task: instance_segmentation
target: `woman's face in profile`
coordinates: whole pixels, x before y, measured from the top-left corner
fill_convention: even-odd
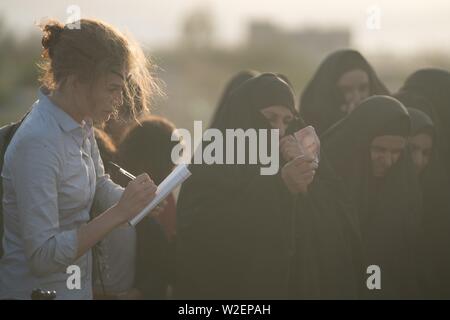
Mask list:
[[[351,113],[354,109],[361,101],[370,96],[370,87],[369,78],[368,74],[364,71],[359,69],[348,71],[341,75],[337,81],[336,85],[344,100],[344,103],[341,107],[341,111],[347,114]]]
[[[414,165],[419,175],[428,164],[431,156],[433,142],[432,135],[425,133],[420,133],[416,135],[409,138],[409,144]]]
[[[397,162],[405,148],[406,144],[406,140],[404,136],[390,135],[384,135],[375,137],[372,142],[370,148],[370,155],[372,166],[372,170],[373,176],[378,177],[384,177],[392,166]]]
[[[293,121],[294,117],[293,113],[286,107],[282,106],[270,106],[260,110],[261,114],[265,117],[270,124],[273,129],[279,129],[279,134],[281,139],[285,135],[288,125]]]
[[[87,110],[87,116],[91,118],[96,123],[105,123],[118,109],[123,103],[123,92],[125,85],[125,71],[112,71],[99,77],[95,82],[92,89],[88,88],[85,90]]]

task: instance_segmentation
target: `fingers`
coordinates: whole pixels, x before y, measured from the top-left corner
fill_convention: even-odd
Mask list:
[[[290,162],[292,165],[298,168],[306,166],[304,167],[308,168],[317,169],[318,167],[318,162],[313,158],[307,155],[303,155],[295,158]]]
[[[311,172],[307,172],[301,175],[301,180],[307,181],[307,183],[312,182],[312,179],[313,181],[315,175],[315,171],[309,171]]]
[[[149,182],[153,183],[152,179],[150,177],[147,173],[143,173],[138,176],[131,182],[134,184],[138,184],[149,183]]]
[[[292,173],[293,177],[300,179],[304,179],[314,177],[316,172],[317,171],[313,169],[310,169],[306,170],[297,170]]]
[[[155,209],[157,209],[163,211],[166,207],[168,203],[167,199],[164,199],[163,201],[159,203]]]
[[[307,168],[303,169],[297,170],[297,174],[302,177],[304,176],[308,177],[310,176],[314,176],[316,173],[316,169],[310,168]]]
[[[287,136],[280,140],[280,149],[282,152],[287,149],[290,148],[299,149],[298,143],[296,139],[291,135]]]
[[[140,185],[142,192],[147,193],[147,192],[152,193],[152,194],[156,192],[157,188],[157,186],[151,181],[152,182],[142,184]]]
[[[137,196],[142,200],[148,200],[152,198],[155,194],[156,189],[154,186],[150,185],[151,186],[147,186],[142,189],[138,191]]]
[[[156,206],[150,213],[147,217],[150,218],[157,218],[164,212],[165,208],[166,204],[167,206],[168,201],[165,199]]]
[[[302,155],[302,151],[297,141],[292,135],[285,137],[281,140],[280,147],[280,151],[285,161],[289,161],[301,155]]]
[[[285,161],[289,161],[298,157],[301,156],[301,153],[299,149],[297,148],[289,148],[282,151],[283,159],[284,157]]]
[[[128,186],[126,187],[118,204],[123,220],[126,221],[133,217],[141,211],[154,199],[157,187],[153,181],[148,174],[144,173],[135,178],[134,180],[129,182]]]
[[[297,139],[295,139],[295,137],[291,135],[288,135],[284,137],[280,140],[280,148],[282,148],[286,145],[292,143],[298,144],[297,143]]]
[[[148,217],[153,218],[157,218],[162,212],[163,211],[159,208],[157,207],[151,211]]]
[[[127,188],[128,189],[132,190],[134,192],[138,192],[144,188],[149,188],[154,189],[153,192],[156,191],[157,186],[155,185],[153,181],[149,176],[148,174],[144,173],[135,178],[135,179],[129,182]]]
[[[312,182],[315,176],[318,166],[316,162],[307,162],[301,161],[303,162],[300,162],[296,165],[286,166],[284,167],[285,171],[285,173],[300,184],[306,184],[306,185]]]
[[[128,190],[129,197],[130,201],[138,201],[140,205],[148,203],[154,196],[157,189],[157,187],[151,179],[146,173],[143,173],[130,182],[126,189]]]
[[[145,173],[143,173],[139,175],[132,181],[130,182],[137,183],[141,183],[145,181],[147,181],[151,178]]]
[[[315,163],[317,166],[317,162],[315,158],[310,156],[311,155],[305,155],[302,160],[307,163]]]

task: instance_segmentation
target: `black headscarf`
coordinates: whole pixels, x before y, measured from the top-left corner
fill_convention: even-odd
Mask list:
[[[357,278],[359,271],[355,265],[359,263],[358,233],[355,229],[355,222],[350,220],[351,211],[339,196],[340,189],[327,174],[329,168],[325,164],[319,168],[316,179],[307,197],[298,201],[290,194],[282,181],[280,174],[265,176],[259,174],[259,165],[191,165],[192,177],[183,184],[178,202],[177,215],[179,244],[177,254],[178,262],[176,294],[177,298],[219,298],[238,299],[242,298],[265,299],[321,297],[328,298],[339,296],[354,298],[357,294]],[[271,105],[285,106],[295,114],[293,93],[289,85],[275,74],[263,74],[248,80],[232,93],[222,114],[218,120],[217,128],[223,131],[227,129],[270,128],[269,122],[261,115],[260,110]]]
[[[422,275],[422,261],[416,262],[421,256],[420,203],[420,193],[412,162],[409,154],[406,149],[384,178],[373,178],[370,156],[370,145],[375,137],[385,135],[400,135],[406,138],[409,134],[410,122],[407,110],[398,100],[385,96],[374,96],[365,100],[347,117],[336,124],[325,133],[322,139],[324,150],[328,155],[334,169],[343,179],[357,206],[366,258],[366,265],[378,265],[381,269],[381,289],[368,292],[368,297],[395,299],[400,298],[420,298],[420,283]]]
[[[430,117],[425,113],[419,110],[412,107],[408,107],[408,112],[410,116],[411,124],[411,130],[410,135],[413,136],[423,133],[431,134],[430,135],[433,139],[435,134],[434,131],[434,124]],[[407,104],[403,102],[404,105],[407,106]],[[402,99],[397,99],[400,101]]]
[[[231,95],[231,93],[243,83],[247,80],[257,75],[258,72],[251,70],[245,70],[241,71],[233,76],[226,85],[223,92],[215,111],[215,112],[212,118],[210,127],[215,128],[217,120],[222,112],[224,112],[223,109],[225,107],[227,98]]]
[[[328,56],[321,64],[315,74],[302,93],[299,104],[300,114],[307,124],[314,126],[317,132],[321,135],[328,128],[346,115],[340,108],[344,101],[343,95],[339,91],[336,84],[340,77],[345,73],[352,70],[359,69],[365,71],[369,77],[370,89],[370,95],[380,94],[385,95],[389,94],[388,90],[380,80],[372,67],[368,62],[358,51],[345,49],[337,51]]]
[[[417,96],[425,100],[424,107],[419,109],[423,111],[433,120],[436,131],[436,143],[439,151],[439,155],[447,165],[446,168],[447,174],[450,178],[450,88],[450,72],[440,69],[429,68],[416,71],[406,79],[405,83],[399,91],[400,95],[405,93],[413,96]]]
[[[268,128],[268,123],[260,112],[263,109],[275,105],[280,105],[288,108],[296,116],[295,103],[293,97],[292,89],[287,82],[277,75],[273,73],[264,73],[248,80],[243,83],[235,90],[231,94],[226,107],[227,110],[221,114],[220,120],[215,127],[220,129],[231,128],[240,128],[244,129],[253,128],[261,126]]]

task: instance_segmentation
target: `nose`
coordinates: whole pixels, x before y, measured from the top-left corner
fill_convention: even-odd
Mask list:
[[[279,129],[279,133],[280,137],[283,137],[286,133],[287,125],[282,121],[278,121],[276,125],[276,128]]]
[[[351,98],[351,103],[355,104],[354,105],[358,104],[361,100],[362,97],[360,92],[358,92],[360,91],[356,89],[354,90],[353,90]]]
[[[391,153],[386,153],[384,157],[384,163],[386,167],[386,168],[390,168],[392,166],[393,162],[393,155],[392,157]]]
[[[423,166],[424,166],[425,162],[424,156],[419,152],[415,152],[413,158],[416,165],[420,170]]]
[[[123,103],[123,95],[121,91],[118,93],[116,93],[113,97],[114,105],[117,106],[121,106]]]

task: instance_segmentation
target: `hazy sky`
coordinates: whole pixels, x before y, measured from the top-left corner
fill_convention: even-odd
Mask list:
[[[38,1],[24,0],[0,0],[0,13],[6,20],[10,28],[13,24],[22,33],[34,28],[33,23],[45,17],[55,17],[65,21],[69,15],[66,11],[69,5],[79,5],[82,17],[98,17],[132,33],[136,38],[152,47],[166,46],[176,41],[183,16],[199,7],[207,7],[212,13],[220,42],[224,44],[236,44],[245,37],[246,23],[251,19],[263,19],[272,21],[287,29],[309,26],[317,26],[330,29],[334,26],[347,26],[351,29],[355,46],[361,50],[406,53],[410,53],[419,50],[444,50],[450,53],[450,0],[380,0],[376,1],[358,0],[312,0],[308,1],[298,0],[128,0],[124,1],[102,0],[42,0]],[[371,21],[368,11],[373,5],[380,10],[380,30],[375,30],[367,28],[367,20]]]

